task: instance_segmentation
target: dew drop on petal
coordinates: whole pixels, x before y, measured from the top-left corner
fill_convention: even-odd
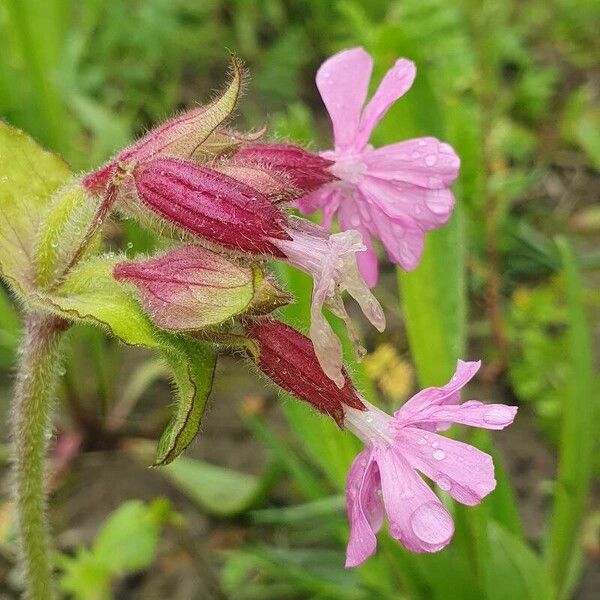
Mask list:
[[[436,480],[437,485],[444,491],[449,491],[452,487],[452,483],[448,477],[443,476]]]
[[[425,157],[425,164],[428,166],[433,166],[436,164],[437,160],[437,156],[433,154],[431,154]]]
[[[445,143],[440,143],[438,147],[439,152],[443,154],[452,154],[454,153],[453,149],[449,144]]]
[[[440,190],[436,189],[431,189],[433,190],[428,190],[425,199],[427,206],[433,213],[438,215],[442,215],[447,213],[449,209],[446,195],[440,193]]]
[[[435,441],[433,441],[431,445],[434,449],[439,447],[439,442]]]
[[[417,441],[418,445],[426,445],[427,442],[425,438],[424,437],[420,437]]]
[[[512,419],[512,411],[508,407],[496,406],[491,408],[486,411],[483,417],[485,422],[491,425],[500,425],[504,424],[508,422]]]
[[[413,532],[417,538],[426,543],[431,544],[443,544],[451,537],[453,530],[453,526],[451,518],[441,505],[438,502],[432,501],[421,505],[413,512],[410,518],[410,525]]]
[[[418,141],[418,145],[423,147],[427,145],[427,142],[424,140],[421,139]]]
[[[446,456],[446,455],[443,451],[438,449],[433,452],[433,457],[434,459],[439,461],[444,459]]]

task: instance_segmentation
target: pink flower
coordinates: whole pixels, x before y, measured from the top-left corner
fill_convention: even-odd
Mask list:
[[[325,373],[341,387],[344,382],[342,371],[342,346],[322,312],[324,306],[345,321],[349,333],[360,355],[361,348],[342,300],[342,294],[345,290],[357,301],[366,317],[380,332],[386,327],[383,310],[358,272],[356,254],[365,250],[360,234],[354,231],[331,234],[323,228],[301,218],[290,216],[254,186],[208,167],[173,158],[159,158],[137,167],[133,174],[134,191],[129,198],[123,197],[121,206],[135,214],[146,208],[156,217],[205,241],[234,251],[283,260],[309,274],[313,279],[310,332],[319,361]]]
[[[373,62],[363,48],[353,48],[338,53],[323,63],[316,76],[317,86],[332,120],[336,150],[321,153],[323,157],[335,162],[330,171],[340,179],[327,184],[297,201],[298,209],[307,214],[322,208],[324,215],[324,224],[328,227],[336,211],[341,230],[355,229],[360,231],[367,250],[359,255],[358,260],[361,273],[370,287],[376,284],[378,273],[377,259],[372,240],[373,236],[381,241],[390,259],[407,271],[417,266],[422,253],[425,233],[447,223],[455,201],[449,187],[457,177],[460,161],[451,146],[431,137],[418,138],[373,149],[368,143],[371,132],[394,102],[410,89],[415,77],[415,66],[411,61],[400,58],[384,77],[374,95],[365,106]]]
[[[272,243],[283,252],[288,263],[302,270],[311,276],[313,280],[310,333],[317,357],[322,369],[340,388],[344,386],[343,361],[341,344],[328,321],[322,313],[323,306],[344,320],[349,335],[360,359],[364,351],[360,344],[349,316],[345,309],[341,294],[346,291],[354,298],[369,321],[381,332],[385,329],[385,316],[379,303],[361,277],[357,265],[357,257],[365,250],[360,234],[352,230],[330,235],[325,229],[306,220],[295,217],[289,217],[287,232],[290,239],[271,239]]]
[[[454,533],[453,520],[443,504],[417,472],[422,473],[457,501],[467,505],[476,505],[496,487],[492,457],[467,444],[436,434],[455,423],[490,429],[502,429],[511,424],[517,411],[516,407],[499,404],[486,404],[476,401],[460,402],[460,391],[480,368],[480,362],[458,362],[456,373],[446,386],[423,389],[391,416],[365,401],[366,411],[344,405],[344,425],[365,442],[365,449],[355,458],[348,475],[346,489],[347,508],[351,531],[347,550],[346,567],[354,567],[365,561],[376,549],[376,532],[381,528],[385,511],[388,517],[390,534],[412,552],[437,552],[448,544]]]

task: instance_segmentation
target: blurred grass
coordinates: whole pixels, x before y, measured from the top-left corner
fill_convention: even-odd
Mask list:
[[[227,62],[227,49],[238,52],[247,62],[253,77],[240,109],[242,123],[250,129],[270,120],[272,135],[328,148],[328,124],[314,86],[314,73],[321,59],[344,46],[362,44],[374,55],[377,80],[399,55],[415,59],[419,70],[415,86],[391,111],[372,137],[375,146],[426,133],[439,136],[454,145],[463,162],[455,189],[459,206],[449,226],[429,236],[423,262],[415,273],[398,275],[400,305],[394,284],[381,291],[398,327],[385,338],[409,346],[421,385],[442,384],[454,368],[456,358],[479,355],[508,369],[507,385],[540,416],[540,423],[556,442],[559,467],[543,554],[523,534],[511,482],[488,435],[477,431],[472,437],[477,446],[495,455],[499,487],[479,508],[452,507],[458,528],[453,546],[435,556],[410,555],[384,535],[377,556],[352,574],[341,569],[347,528],[339,498],[349,465],[361,444],[295,400],[285,398],[283,406],[293,436],[279,436],[257,415],[247,417],[247,425],[286,471],[297,507],[269,508],[267,522],[286,533],[275,548],[265,542],[230,553],[223,570],[224,587],[237,598],[487,598],[567,598],[575,591],[583,562],[580,536],[594,465],[591,459],[598,419],[596,378],[587,314],[597,297],[592,288],[599,264],[593,252],[600,233],[584,211],[598,190],[600,135],[593,67],[600,53],[597,31],[600,9],[594,0],[405,0],[399,1],[239,0],[151,0],[143,1],[0,0],[0,115],[65,156],[76,169],[88,169],[177,108],[208,100],[219,85]],[[106,413],[117,399],[116,377],[120,348],[85,329],[73,335],[74,350],[68,359],[66,382],[89,407],[99,402]],[[0,288],[0,366],[12,365],[19,329],[17,313],[4,290]],[[310,283],[304,275],[282,268],[280,275],[299,300],[282,313],[296,327],[306,327]],[[151,251],[158,242],[130,221],[123,221],[111,242],[132,254]],[[344,345],[354,380],[370,401],[390,404],[351,356]],[[93,371],[93,385],[83,390],[78,375],[87,369]],[[571,222],[589,222],[585,235],[571,230]],[[527,290],[533,306],[524,311],[522,290]],[[81,363],[91,347],[94,366]]]

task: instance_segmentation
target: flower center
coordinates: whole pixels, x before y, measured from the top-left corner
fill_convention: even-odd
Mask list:
[[[340,179],[345,182],[355,185],[359,184],[367,171],[367,165],[363,162],[361,154],[352,153],[344,154],[338,154],[334,152],[323,153],[324,157],[336,162],[330,169],[333,174]]]
[[[357,409],[344,405],[344,425],[368,446],[377,445],[389,446],[393,445],[392,427],[393,417],[361,398],[363,404],[367,407],[366,411]]]

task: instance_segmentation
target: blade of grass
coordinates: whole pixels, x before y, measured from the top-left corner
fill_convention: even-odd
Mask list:
[[[564,401],[559,450],[559,461],[553,508],[545,550],[547,566],[560,598],[568,597],[574,563],[581,557],[581,527],[592,474],[592,455],[596,431],[595,420],[598,415],[598,391],[594,385],[594,374],[592,344],[583,302],[583,286],[572,251],[564,238],[558,238],[557,242],[562,262],[566,288],[569,322],[567,354],[569,367],[569,380],[568,391]]]

